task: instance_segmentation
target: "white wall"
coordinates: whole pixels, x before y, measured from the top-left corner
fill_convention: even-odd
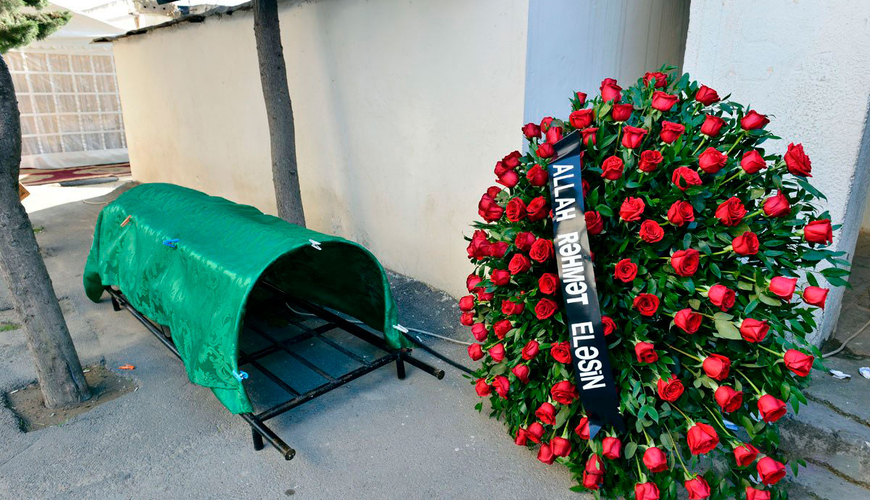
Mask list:
[[[692,0],[684,67],[693,77],[723,93],[731,93],[734,100],[749,104],[760,112],[773,116],[769,129],[784,139],[769,146],[784,154],[788,142],[803,143],[813,163],[813,184],[826,194],[833,222],[844,226],[835,236],[834,248],[852,253],[864,211],[870,172],[867,118],[870,81],[870,3],[840,0],[798,2],[790,0]],[[829,295],[824,321],[816,340],[823,338],[835,327],[844,290],[839,287]]]
[[[295,118],[302,195],[309,227],[353,239],[370,248],[385,266],[458,295],[464,290],[464,277],[469,271],[462,234],[469,234],[480,193],[493,182],[492,167],[496,159],[521,146],[528,0],[449,0],[439,1],[346,0],[284,3],[279,15]],[[276,213],[271,177],[268,132],[254,45],[252,13],[244,11],[194,24],[183,24],[115,41],[114,48],[134,178],[143,182],[173,182],[256,206],[269,213]]]

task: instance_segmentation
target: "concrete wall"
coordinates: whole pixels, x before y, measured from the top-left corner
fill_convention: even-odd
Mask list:
[[[301,189],[309,228],[350,238],[370,248],[386,266],[458,295],[464,290],[464,276],[469,272],[462,233],[471,234],[468,223],[476,217],[476,202],[481,192],[492,183],[494,160],[521,146],[528,0],[446,0],[440,1],[347,0],[284,3],[279,14],[296,124]],[[270,214],[276,211],[271,179],[268,132],[254,45],[252,13],[244,11],[194,24],[182,24],[114,42],[133,176],[143,182],[173,182],[256,206]]]
[[[802,142],[813,163],[813,184],[828,195],[827,207],[835,224],[843,224],[843,229],[835,233],[834,248],[852,253],[854,249],[866,202],[870,159],[867,118],[870,89],[870,34],[870,3],[839,0],[800,2],[789,0],[772,0],[761,2],[750,0],[692,0],[684,67],[693,77],[766,114],[773,115],[769,128],[784,139],[768,147],[784,153],[788,142]],[[831,292],[819,337],[824,338],[835,327],[843,292],[841,288]]]

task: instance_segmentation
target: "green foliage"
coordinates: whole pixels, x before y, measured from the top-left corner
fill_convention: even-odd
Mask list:
[[[4,53],[11,49],[23,47],[37,40],[41,40],[57,30],[68,22],[72,16],[69,11],[42,11],[48,4],[47,0],[0,0],[0,53]]]

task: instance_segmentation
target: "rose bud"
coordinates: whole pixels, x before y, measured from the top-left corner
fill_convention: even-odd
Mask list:
[[[588,211],[584,214],[586,223],[587,231],[589,235],[595,235],[600,234],[603,229],[603,222],[601,218],[600,213],[596,211]]]
[[[519,380],[525,384],[528,384],[529,380],[530,370],[527,365],[516,365],[511,371]]]
[[[757,404],[760,415],[765,422],[772,423],[778,420],[787,413],[787,408],[785,402],[769,394],[765,394],[759,398]]]
[[[635,297],[633,301],[633,306],[642,316],[651,316],[655,314],[659,306],[659,298],[653,294],[643,293]]]
[[[741,128],[745,130],[753,130],[762,128],[769,123],[769,119],[764,115],[760,114],[753,110],[750,110],[740,121]]]
[[[736,391],[732,388],[722,384],[714,393],[714,397],[717,403],[725,413],[730,413],[742,407],[743,399],[743,395],[742,391]]]
[[[592,123],[594,119],[594,113],[593,109],[582,109],[571,112],[569,116],[569,122],[571,126],[577,129],[583,129],[589,127]]]
[[[747,486],[746,489],[746,500],[770,500],[771,496],[770,491],[764,490],[760,490]]]
[[[522,358],[528,361],[534,358],[538,354],[539,350],[539,343],[535,340],[530,340],[524,347],[522,350]]]
[[[709,485],[702,476],[695,476],[683,483],[689,495],[689,500],[703,500],[709,498],[711,493]]]
[[[478,205],[478,214],[485,220],[489,222],[493,222],[500,219],[504,211],[504,209],[494,201],[493,197],[487,194],[483,194]]]
[[[728,159],[728,156],[712,147],[708,147],[698,158],[699,165],[700,169],[709,174],[714,174],[724,167]]]
[[[574,431],[581,439],[588,440],[590,439],[590,433],[588,418],[586,417],[582,417],[578,424],[575,428]]]
[[[540,443],[545,431],[544,427],[538,422],[534,422],[530,424],[527,430],[527,438],[535,443]]]
[[[605,337],[611,334],[615,331],[616,325],[614,321],[610,317],[606,316],[602,316],[602,324],[604,328],[604,333]]]
[[[621,99],[621,92],[622,88],[617,84],[616,80],[609,78],[605,78],[602,82],[600,88],[601,95],[604,102],[610,101],[619,102]]]
[[[583,144],[588,145],[591,140],[592,145],[595,145],[597,141],[596,136],[598,129],[597,127],[588,127],[581,130],[582,140]],[[588,182],[584,187],[584,197],[588,191]]]
[[[560,363],[565,364],[569,363],[571,359],[570,354],[570,350],[568,341],[563,341],[565,342],[553,343],[550,350],[551,355],[553,359]]]
[[[507,397],[510,385],[508,378],[502,375],[499,375],[494,378],[492,385],[498,395],[503,399],[507,399]]]
[[[570,455],[571,449],[571,445],[569,440],[558,436],[553,438],[549,444],[552,451],[555,456],[562,457],[566,457]]]
[[[636,264],[632,263],[630,259],[621,259],[616,265],[614,273],[614,277],[626,283],[629,283],[635,279],[638,269]]]
[[[651,482],[647,482],[643,483],[637,483],[634,488],[635,494],[635,500],[659,500],[660,496],[659,490],[656,484]]]
[[[672,373],[667,381],[660,379],[657,382],[657,390],[659,397],[663,400],[671,402],[677,401],[684,391],[684,387],[680,380],[674,375]]]
[[[476,391],[479,396],[482,397],[488,396],[491,392],[491,387],[486,383],[485,379],[481,378],[476,381],[475,388]]]
[[[478,361],[484,357],[484,353],[482,348],[480,344],[474,343],[467,348],[469,357],[474,361]]]
[[[549,128],[554,119],[553,117],[546,117],[541,120],[540,127],[541,131],[545,133]]]
[[[504,157],[502,161],[506,168],[511,169],[516,168],[519,164],[519,159],[523,156],[520,152],[515,150]]]
[[[667,215],[669,222],[677,226],[681,226],[688,222],[694,221],[694,210],[691,204],[685,201],[676,201],[671,206],[668,211]]]
[[[554,249],[552,241],[544,238],[539,238],[532,246],[529,252],[531,258],[536,261],[542,263],[554,256]]]
[[[749,465],[755,461],[760,451],[751,444],[745,443],[737,447],[734,450],[735,461],[739,467],[744,467]]]
[[[758,320],[751,318],[745,318],[742,322],[740,328],[741,335],[747,342],[754,343],[759,343],[763,341],[769,330],[769,326],[766,320]]]
[[[642,459],[645,466],[653,473],[662,472],[668,469],[668,464],[667,457],[663,451],[656,447],[650,447],[645,451]]]
[[[814,356],[808,355],[800,351],[793,349],[789,349],[783,356],[784,363],[787,369],[799,376],[806,377],[809,373],[812,367],[814,360]]]
[[[603,456],[609,459],[614,460],[619,459],[621,455],[622,444],[619,438],[613,437],[604,437],[602,444],[602,452]]]
[[[559,282],[558,276],[552,273],[545,273],[538,279],[538,286],[540,291],[544,294],[551,295],[555,293],[558,286]]]
[[[501,362],[505,356],[505,348],[500,342],[489,349],[488,353],[493,360],[497,363]]]
[[[804,237],[806,241],[814,243],[829,244],[832,242],[832,229],[830,219],[822,219],[810,222],[804,227]]]
[[[786,196],[780,191],[778,191],[777,195],[766,199],[763,204],[763,210],[766,215],[770,217],[783,217],[789,215],[791,210],[791,207]]]
[[[569,405],[578,397],[578,395],[576,388],[573,384],[567,381],[560,381],[551,388],[550,395],[557,403]]]
[[[529,270],[531,266],[530,260],[523,255],[518,253],[513,256],[510,261],[508,268],[511,274],[514,275],[525,272]]]
[[[496,335],[499,339],[503,339],[507,332],[511,330],[513,326],[510,321],[510,320],[504,319],[497,322],[493,325],[493,330]]]
[[[695,312],[688,307],[677,312],[674,318],[674,321],[677,326],[688,334],[694,334],[700,327],[703,318],[701,314]]]
[[[585,103],[588,95],[582,92],[576,92],[575,94],[578,102],[577,103],[578,106],[583,106]]]
[[[762,457],[757,464],[757,471],[762,483],[769,485],[777,484],[786,474],[785,465],[777,461],[770,457]]]
[[[661,91],[655,91],[653,94],[651,104],[652,108],[664,112],[670,111],[673,106],[677,103],[678,99],[677,95],[671,95]]]
[[[623,129],[623,137],[621,143],[624,148],[633,149],[639,147],[644,137],[649,132],[646,130],[641,128],[630,126],[625,126]]]
[[[617,180],[623,175],[624,165],[623,160],[616,156],[609,156],[602,164],[602,172],[601,177],[608,180]]]
[[[790,278],[778,276],[771,279],[769,286],[770,292],[786,301],[790,301],[796,288],[797,278]]]
[[[479,286],[479,284],[484,280],[479,276],[472,273],[467,278],[466,282],[467,290],[471,292],[475,291]]]
[[[526,430],[522,428],[519,428],[516,435],[515,442],[516,445],[523,446],[527,445],[528,439],[528,434]]]
[[[641,225],[639,233],[642,240],[648,243],[655,243],[661,241],[664,236],[664,231],[658,223],[650,219],[646,219]]]
[[[528,123],[522,127],[522,132],[528,139],[539,138],[541,137],[541,132],[540,128],[537,124],[533,123]]]
[[[461,298],[459,302],[459,309],[465,312],[470,311],[474,309],[474,297],[470,295]]]
[[[528,220],[534,222],[543,219],[549,215],[549,209],[543,196],[539,196],[530,201],[527,207]]]
[[[652,363],[658,361],[658,355],[652,343],[645,342],[641,341],[641,342],[636,343],[634,348],[636,356],[638,362],[643,363]]]
[[[612,119],[616,122],[622,122],[627,121],[630,117],[633,110],[632,104],[615,104],[612,109],[611,114]]]
[[[502,175],[498,177],[496,182],[503,185],[508,188],[513,188],[519,181],[519,177],[517,173],[512,170],[508,170]]]
[[[548,173],[541,166],[536,164],[532,168],[528,170],[526,176],[530,184],[538,187],[547,185]]]
[[[534,311],[538,320],[543,320],[548,318],[552,316],[558,309],[558,305],[553,300],[546,298],[541,298],[538,302],[535,307]]]
[[[541,158],[548,158],[552,157],[555,153],[554,147],[550,143],[544,142],[536,148],[536,154]],[[507,187],[513,187],[512,185]]]
[[[752,231],[745,231],[742,235],[735,237],[732,241],[732,248],[735,253],[745,256],[757,254],[759,249],[759,242],[757,237]]]
[[[692,454],[696,455],[708,453],[718,445],[719,439],[715,429],[711,426],[700,422],[695,424],[688,430],[687,437],[688,445]]]
[[[713,89],[705,85],[701,85],[695,95],[695,99],[700,102],[706,106],[708,106],[720,100],[718,93]]]
[[[701,133],[706,135],[709,137],[713,137],[718,135],[721,129],[725,125],[725,121],[720,117],[712,115],[706,115],[705,121],[703,123],[701,127]]]
[[[685,250],[679,250],[670,256],[670,263],[677,275],[687,277],[694,275],[698,269],[700,256],[699,252],[694,249],[689,249]]]
[[[685,125],[667,121],[663,121],[660,134],[660,138],[664,143],[670,144],[676,141],[685,131]]]
[[[757,150],[752,150],[744,153],[742,157],[740,165],[745,172],[749,174],[753,174],[759,172],[761,169],[766,168],[766,163],[764,159]]]
[[[546,142],[553,144],[557,143],[558,141],[562,139],[563,135],[561,127],[550,127],[546,133]]]
[[[796,144],[790,143],[784,156],[788,171],[793,175],[803,177],[812,177],[811,173],[811,162],[809,158],[804,152],[802,144]]]
[[[687,167],[683,166],[675,169],[672,175],[672,181],[675,186],[683,192],[691,186],[701,185],[702,182],[697,172]]]
[[[644,172],[650,173],[656,170],[658,166],[662,163],[663,157],[659,151],[653,150],[646,150],[641,153],[640,160],[638,164],[638,169]]]
[[[741,201],[736,197],[732,197],[720,204],[715,212],[715,217],[724,225],[729,227],[738,225],[747,212]]]
[[[554,406],[548,402],[544,402],[535,412],[536,417],[544,424],[551,425],[555,424],[556,411]]]
[[[709,289],[707,295],[711,302],[712,303],[717,306],[724,312],[733,307],[736,299],[736,292],[720,284],[716,284]]]
[[[509,271],[502,269],[494,269],[490,276],[490,280],[494,285],[499,286],[503,286],[509,283],[511,275]]]
[[[461,315],[460,319],[460,323],[465,326],[472,326],[474,322],[474,317],[475,317],[473,312],[466,312]]]
[[[597,454],[593,454],[587,461],[585,467],[583,477],[583,486],[589,489],[598,490],[604,479],[605,469],[603,463]]]
[[[667,86],[667,77],[664,73],[660,72],[646,72],[643,78],[643,82],[645,86],[649,86],[652,80],[654,82],[654,88],[663,88]]]
[[[484,342],[488,336],[488,332],[486,328],[484,323],[475,323],[472,327],[471,332],[475,339],[479,342]]]
[[[627,197],[622,204],[619,211],[621,219],[628,222],[631,222],[639,220],[645,208],[645,204],[641,198]]]
[[[702,364],[702,368],[707,376],[715,380],[720,381],[725,380],[729,374],[731,363],[730,359],[725,356],[717,354],[711,354],[705,358]]]

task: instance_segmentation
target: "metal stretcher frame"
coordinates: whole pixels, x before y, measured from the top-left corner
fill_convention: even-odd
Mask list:
[[[411,349],[393,349],[380,337],[330,311],[310,302],[298,300],[266,281],[265,286],[289,304],[304,310],[326,321],[323,325],[313,328],[288,315],[287,319],[303,332],[281,342],[263,330],[249,325],[245,328],[265,339],[271,345],[251,353],[240,352],[239,366],[250,364],[291,396],[289,400],[255,413],[244,413],[237,415],[251,426],[254,450],[262,450],[267,442],[287,460],[291,460],[297,452],[266,425],[266,421],[327,393],[360,377],[392,362],[396,363],[397,378],[405,379],[405,361],[440,379],[444,378],[444,371],[434,367],[411,356]],[[304,393],[295,390],[292,386],[262,365],[257,360],[281,350],[328,381]],[[310,339],[318,339],[363,366],[337,377],[330,375],[313,363],[292,350],[289,346]],[[125,308],[177,357],[181,359],[179,353],[170,337],[161,325],[157,325],[133,307],[119,290],[107,286],[106,290],[110,295],[115,312]],[[322,334],[335,329],[340,329],[382,350],[385,354],[371,361],[367,361]],[[406,335],[415,344],[420,345],[416,340]]]

